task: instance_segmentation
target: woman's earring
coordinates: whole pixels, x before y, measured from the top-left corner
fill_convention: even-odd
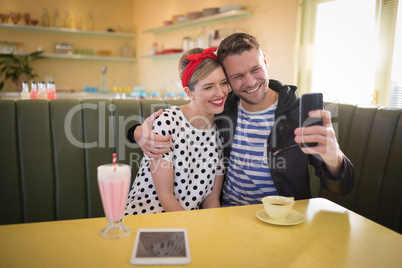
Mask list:
[[[230,85],[228,85],[229,91],[230,93],[232,90],[232,89]]]

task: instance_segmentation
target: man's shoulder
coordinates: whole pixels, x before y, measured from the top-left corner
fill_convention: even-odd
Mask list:
[[[285,84],[277,80],[271,79],[269,81],[269,88],[276,92],[281,93],[285,93],[290,94],[288,93],[297,94],[297,87],[293,85],[289,85]]]
[[[278,100],[277,114],[281,114],[292,111],[298,108],[298,102],[297,87],[292,85],[285,85],[279,82],[280,81],[276,81],[273,83],[276,88],[279,95]],[[270,84],[271,86],[271,81]],[[282,85],[281,87],[279,86]]]
[[[270,78],[268,87],[274,91],[279,93],[280,91],[285,85],[279,81],[277,80],[271,79]]]

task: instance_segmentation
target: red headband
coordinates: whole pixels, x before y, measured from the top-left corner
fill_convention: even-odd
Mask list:
[[[190,62],[185,69],[182,76],[182,84],[183,88],[187,87],[191,77],[193,73],[198,66],[204,59],[208,58],[212,58],[216,60],[217,60],[217,56],[212,52],[216,51],[216,48],[209,48],[205,50],[201,53],[196,54],[192,54],[185,58],[186,60],[190,60]]]

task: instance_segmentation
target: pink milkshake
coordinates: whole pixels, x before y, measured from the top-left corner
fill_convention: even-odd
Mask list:
[[[101,231],[101,235],[107,238],[117,238],[124,237],[123,234],[114,234],[117,232],[126,231],[131,232],[122,224],[125,206],[130,185],[131,169],[129,165],[118,164],[115,166],[111,164],[107,165],[98,166],[98,184],[105,214],[109,225],[103,230]],[[126,230],[121,230],[125,228]]]

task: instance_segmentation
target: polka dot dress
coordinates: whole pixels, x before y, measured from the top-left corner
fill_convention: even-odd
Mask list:
[[[224,166],[222,162],[222,150],[221,141],[216,126],[206,130],[194,128],[187,120],[179,107],[175,106],[165,109],[164,113],[155,120],[153,126],[153,131],[158,134],[165,135],[167,134],[172,135],[173,145],[171,152],[163,155],[162,159],[173,163],[173,173],[174,195],[185,210],[191,210],[200,208],[202,201],[211,193],[215,177],[215,175],[224,175]],[[125,215],[131,215],[157,213],[165,211],[159,201],[151,175],[149,161],[153,159],[144,154],[139,171],[135,179],[131,190],[129,194],[125,212]]]

